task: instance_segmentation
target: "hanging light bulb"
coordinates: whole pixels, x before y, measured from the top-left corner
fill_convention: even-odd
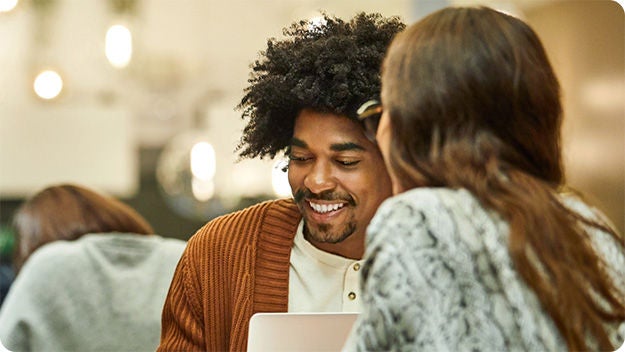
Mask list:
[[[190,166],[193,177],[203,180],[210,180],[215,176],[216,168],[216,158],[215,151],[212,145],[206,141],[199,141],[192,146],[190,153]]]
[[[118,24],[110,27],[106,33],[105,50],[106,57],[113,66],[117,68],[125,68],[129,63],[132,56],[132,35],[129,29],[122,25]]]
[[[9,12],[11,11],[17,6],[18,0],[0,0],[0,13],[3,12]]]
[[[190,153],[190,166],[192,177],[192,195],[199,201],[204,202],[213,197],[215,188],[213,179],[216,172],[216,158],[215,151],[212,145],[206,141],[198,141],[192,147]]]
[[[41,98],[47,100],[53,99],[59,95],[63,88],[63,81],[60,75],[56,71],[50,70],[45,70],[40,73],[35,79],[33,84],[33,88],[36,94]]]
[[[217,163],[215,149],[206,137],[208,133],[202,130],[194,130],[181,133],[170,140],[164,148],[159,157],[156,168],[156,175],[160,190],[166,202],[176,213],[189,218],[205,220],[224,212],[219,198],[216,194],[215,176]]]

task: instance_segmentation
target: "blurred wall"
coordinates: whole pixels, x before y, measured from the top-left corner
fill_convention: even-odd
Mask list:
[[[216,215],[271,196],[272,163],[253,160],[237,162],[233,151],[244,125],[239,112],[234,110],[247,83],[250,65],[266,45],[267,38],[281,36],[283,28],[296,20],[318,16],[321,10],[348,19],[361,10],[410,17],[411,0],[265,0],[261,1],[239,0],[20,0],[17,7],[9,13],[0,13],[0,67],[4,68],[0,78],[0,106],[0,225],[9,223],[14,210],[24,198],[52,183],[65,182],[81,183],[116,196],[136,207],[162,235],[187,238],[202,224]],[[189,201],[165,197],[155,176],[155,170],[163,151],[173,139],[188,132],[199,132],[214,144],[218,163],[215,183],[218,194],[231,199],[224,207],[195,203],[190,206],[203,209],[193,214],[180,215],[171,206]],[[128,67],[120,69],[111,68],[104,55],[104,40],[107,27],[116,23],[126,24],[133,32],[133,59]],[[42,101],[32,93],[32,83],[35,73],[44,68],[55,68],[64,76],[65,90],[56,101]]]
[[[622,7],[614,1],[563,1],[543,4],[525,12],[526,20],[539,33],[562,85],[564,110],[563,142],[566,173],[570,185],[588,195],[590,200],[606,213],[622,233],[625,228],[625,19]]]
[[[294,20],[313,16],[321,10],[346,18],[361,10],[400,16],[409,23],[443,6],[484,4],[512,12],[528,21],[540,35],[562,83],[565,113],[564,146],[567,175],[571,185],[587,193],[623,232],[625,228],[625,131],[624,34],[623,11],[616,2],[607,0],[585,1],[535,0],[496,1],[456,0],[269,0],[265,1],[233,0],[136,1],[136,10],[123,14],[112,10],[113,1],[65,0],[22,0],[15,11],[0,15],[0,84],[4,87],[0,92],[0,223],[7,224],[15,207],[27,195],[52,182],[67,181],[82,182],[119,196],[134,206],[154,224],[157,231],[167,236],[186,237],[216,213],[195,219],[175,214],[161,193],[154,172],[161,151],[173,137],[186,131],[201,129],[213,141],[221,164],[217,172],[219,192],[242,195],[240,202],[230,204],[234,209],[270,194],[270,163],[253,161],[236,162],[232,152],[244,123],[233,109],[240,98],[248,76],[249,67],[269,37],[281,36],[281,28]],[[134,31],[135,49],[131,66],[121,71],[109,66],[103,54],[103,40],[106,27],[117,21],[127,22]],[[65,92],[57,102],[43,102],[34,97],[30,86],[33,74],[44,62],[58,67],[67,79]],[[54,5],[46,10],[33,10],[34,3]]]

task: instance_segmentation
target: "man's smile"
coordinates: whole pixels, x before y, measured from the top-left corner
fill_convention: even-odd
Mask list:
[[[309,200],[307,201],[310,206],[315,212],[323,214],[335,211],[342,208],[347,204],[343,202],[339,203],[333,203],[329,204],[323,203],[316,203],[312,201]]]

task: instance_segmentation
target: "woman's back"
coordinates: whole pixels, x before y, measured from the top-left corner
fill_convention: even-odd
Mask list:
[[[156,236],[144,236],[133,234],[108,233],[86,235],[74,241],[57,241],[44,246],[31,256],[18,275],[0,312],[0,338],[6,347],[14,351],[30,350],[81,351],[154,351],[158,345],[160,334],[160,319],[163,303],[175,268],[185,246],[184,241]]]
[[[562,350],[566,345],[551,318],[542,308],[534,292],[524,282],[515,269],[508,251],[508,225],[497,213],[484,209],[469,191],[441,188],[417,188],[388,199],[380,208],[368,230],[367,257],[372,258],[365,266],[363,272],[364,291],[368,292],[358,331],[359,340],[349,343],[358,343],[361,350],[529,350]],[[620,287],[624,290],[625,260],[620,252],[600,251],[609,257],[608,262],[614,264],[615,277],[620,277]],[[595,243],[609,249],[611,237],[596,233]],[[577,210],[589,215],[590,209],[578,200],[569,199],[569,203]],[[613,343],[619,346],[625,336],[617,336],[613,328]],[[625,324],[621,324],[621,334],[625,333]]]

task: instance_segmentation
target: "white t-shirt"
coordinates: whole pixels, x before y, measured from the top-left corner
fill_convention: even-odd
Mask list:
[[[360,271],[364,260],[355,260],[346,258],[323,251],[315,247],[303,237],[303,220],[298,227],[293,246],[290,261],[288,312],[361,312]]]

